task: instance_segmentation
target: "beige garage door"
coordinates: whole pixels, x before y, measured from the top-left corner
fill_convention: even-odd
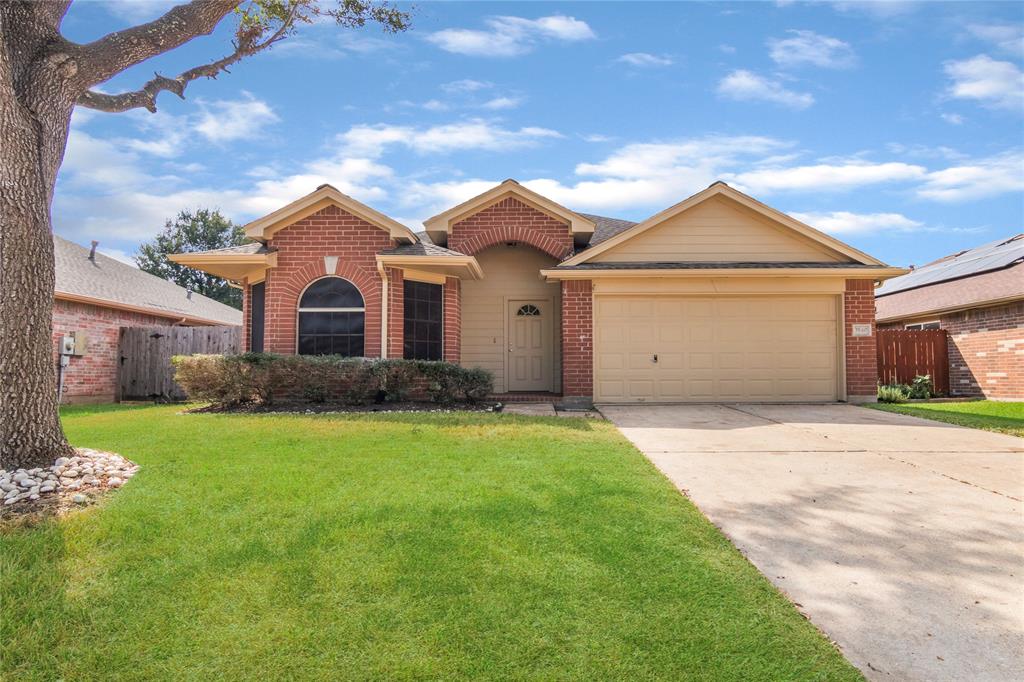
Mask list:
[[[595,400],[609,402],[800,401],[828,401],[837,399],[837,300],[835,296],[697,297],[607,296],[595,297]]]

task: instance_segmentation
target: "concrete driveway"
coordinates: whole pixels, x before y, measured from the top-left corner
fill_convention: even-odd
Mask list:
[[[697,405],[689,406],[604,406],[601,411],[734,542],[736,546],[873,680],[1024,680],[1024,439],[963,428],[846,405]]]

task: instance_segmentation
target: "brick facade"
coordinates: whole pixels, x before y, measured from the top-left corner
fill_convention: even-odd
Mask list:
[[[443,287],[443,307],[444,311],[443,334],[443,360],[450,362],[459,363],[461,359],[461,283],[459,279],[454,277],[448,277]]]
[[[278,250],[277,266],[267,272],[264,351],[288,354],[296,352],[297,328],[297,307],[301,293],[313,281],[328,274],[346,278],[358,288],[364,299],[365,313],[364,354],[368,357],[379,357],[381,353],[382,280],[377,270],[376,254],[395,245],[388,233],[336,206],[332,205],[287,227],[274,235],[268,246]],[[336,266],[330,274],[325,269],[325,257],[338,257]]]
[[[508,242],[518,242],[527,244],[559,260],[573,252],[573,240],[567,223],[556,219],[514,198],[509,197],[454,224],[448,239],[448,248],[473,256],[491,246]]]
[[[931,317],[924,321],[938,320],[941,328],[948,332],[948,343],[950,386],[950,395],[962,397],[983,397],[991,399],[1024,399],[1024,300],[1010,304],[985,308],[978,308]],[[883,327],[889,329],[902,329],[910,320],[886,323]]]
[[[877,341],[874,328],[875,314],[874,285],[873,280],[859,280],[847,279],[844,296],[844,307],[845,361],[847,398],[851,401],[872,401],[876,400],[878,375],[877,364]],[[871,336],[853,337],[853,328],[854,324],[870,324],[872,328]]]
[[[119,336],[121,327],[158,326],[174,325],[181,317],[170,318],[58,299],[54,301],[52,332],[52,347],[55,369],[58,361],[58,343],[65,334],[74,331],[83,331],[87,337],[87,348],[84,356],[72,356],[65,370],[63,401],[67,403],[86,402],[113,402],[117,397],[117,383],[119,356]]]
[[[562,282],[562,330],[561,337],[562,359],[562,392],[566,403],[591,401],[593,396],[593,303],[592,282],[588,280],[567,280]]]

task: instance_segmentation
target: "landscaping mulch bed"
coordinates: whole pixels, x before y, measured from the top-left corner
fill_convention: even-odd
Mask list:
[[[0,518],[40,514],[59,514],[94,503],[109,492],[122,486],[138,471],[139,466],[118,454],[86,448],[75,448],[75,455],[58,458],[52,466],[27,469],[20,468],[10,471],[0,470]]]
[[[257,414],[295,413],[304,414],[339,413],[442,413],[465,412],[501,412],[503,405],[499,402],[458,403],[442,406],[435,403],[415,402],[391,402],[356,405],[337,402],[310,403],[306,402],[276,402],[270,405],[254,403],[230,406],[210,405],[187,410],[188,413],[224,413]]]

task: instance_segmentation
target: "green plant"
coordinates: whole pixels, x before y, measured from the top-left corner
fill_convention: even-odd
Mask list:
[[[878,386],[877,398],[879,402],[888,403],[905,403],[909,396],[910,390],[908,386],[900,384],[889,384]]]
[[[909,388],[909,398],[914,399],[928,399],[934,396],[934,386],[930,375],[917,375],[914,379]]]

